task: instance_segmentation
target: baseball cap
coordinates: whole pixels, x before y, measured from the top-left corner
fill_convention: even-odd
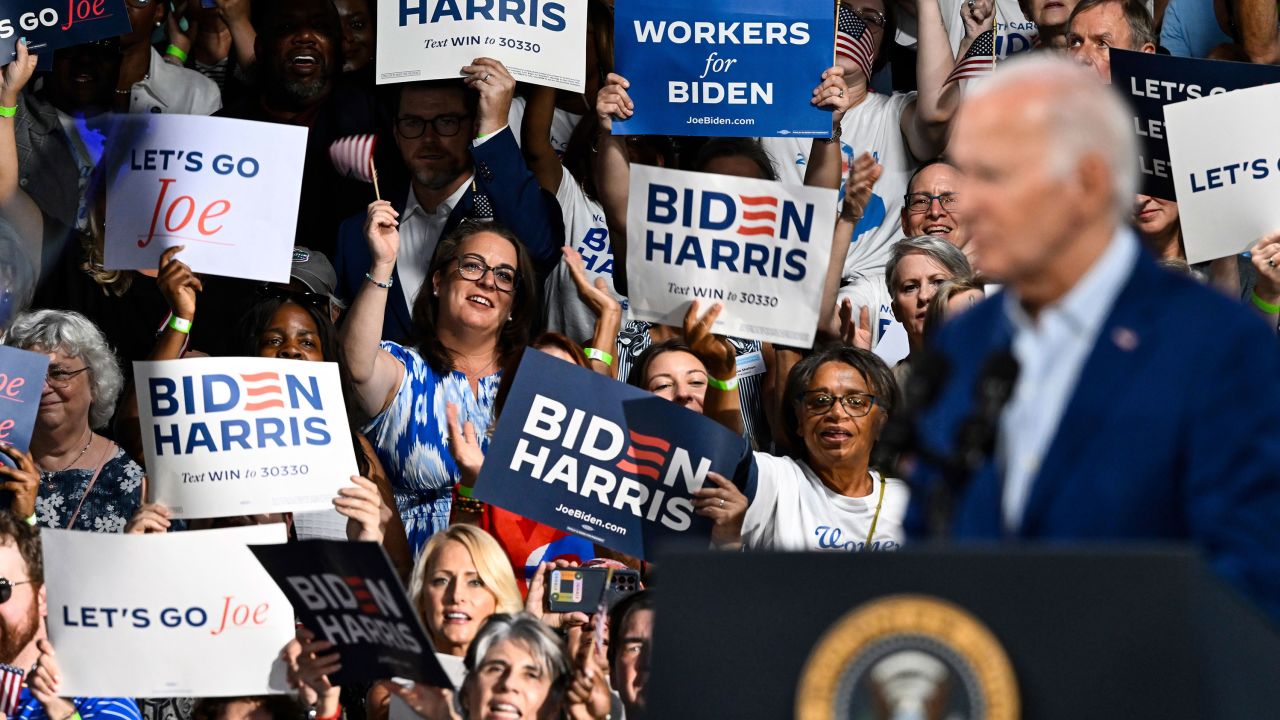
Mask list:
[[[305,247],[294,246],[292,258],[291,277],[302,283],[312,292],[325,295],[332,295],[335,289],[337,281],[336,273],[328,258],[322,253]]]

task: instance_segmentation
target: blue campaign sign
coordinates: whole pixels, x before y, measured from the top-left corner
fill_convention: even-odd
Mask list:
[[[1280,82],[1280,66],[1264,65],[1177,57],[1112,49],[1110,53],[1112,83],[1128,100],[1134,111],[1134,129],[1138,136],[1143,184],[1142,193],[1167,200],[1176,200],[1169,150],[1164,129],[1164,105],[1221,93]],[[1212,142],[1213,138],[1206,137],[1204,142]]]
[[[19,38],[25,38],[31,53],[45,54],[53,50],[129,33],[131,26],[123,0],[0,0],[0,64],[6,63],[16,56],[15,45]]]
[[[32,432],[42,396],[49,359],[46,355],[14,348],[0,346],[0,443],[13,446],[23,451],[28,451]],[[0,462],[12,467],[11,463],[6,456],[0,455]]]
[[[706,547],[712,522],[695,514],[690,495],[702,486],[709,470],[731,478],[740,477],[748,459],[747,441],[707,418],[641,390],[555,358],[530,348],[522,359],[474,491],[475,498],[637,558],[651,557],[657,542],[672,539],[696,540]]]
[[[759,137],[785,136],[830,137],[831,112],[811,105],[812,90],[821,82],[821,73],[834,64],[835,4],[827,0],[793,0],[781,6],[776,0],[617,0],[615,7],[615,59],[617,72],[628,79],[636,113],[630,120],[613,124],[618,134]]]

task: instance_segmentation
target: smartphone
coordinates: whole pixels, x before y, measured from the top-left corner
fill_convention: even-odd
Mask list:
[[[596,612],[602,601],[608,609],[624,598],[641,590],[639,571],[628,569],[623,570],[599,567],[582,568],[563,568],[550,570],[547,597],[547,609],[552,612],[583,612],[589,614]]]

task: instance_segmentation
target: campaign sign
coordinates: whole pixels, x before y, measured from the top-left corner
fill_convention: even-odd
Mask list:
[[[9,445],[23,451],[28,451],[32,432],[42,396],[49,359],[46,355],[10,347],[0,346],[0,444]],[[13,468],[13,463],[4,455],[0,454],[0,462]]]
[[[122,535],[47,529],[41,531],[48,603],[47,624],[61,671],[64,696],[194,697],[237,696],[287,692],[286,669],[278,654],[295,635],[293,609],[270,577],[256,561],[248,546],[287,541],[285,525],[281,523],[223,529],[147,535]]]
[[[378,4],[378,27],[376,62],[377,84],[459,77],[459,70],[481,56],[500,60],[516,80],[581,93],[585,86],[586,17],[588,0],[386,0]]]
[[[318,637],[333,643],[341,659],[341,669],[330,676],[334,684],[368,683],[391,678],[402,678],[442,688],[454,688],[442,668],[418,617],[384,551],[377,543],[316,540],[281,545],[265,545],[250,549],[292,603],[301,624]]]
[[[719,302],[725,307],[712,328],[716,333],[809,348],[815,336],[835,221],[837,194],[835,190],[788,185],[776,182],[632,165],[628,214],[627,274],[633,318],[681,327],[690,300],[699,300],[704,310]]]
[[[56,49],[92,42],[104,38],[128,34],[132,28],[123,0],[0,0],[0,65],[6,64],[16,57],[16,44],[19,38],[26,38],[30,53],[40,54],[42,63]]]
[[[626,121],[613,121],[617,134],[760,137],[783,136],[831,137],[832,111],[812,106],[812,90],[821,82],[821,73],[834,64],[835,4],[826,0],[792,0],[781,6],[777,0],[618,0],[615,5],[614,46],[617,72],[630,81],[628,91],[635,105],[635,114]]]
[[[108,175],[105,267],[109,269],[154,269],[167,247],[186,246],[179,258],[197,272],[271,282],[289,282],[308,129],[289,125],[213,117],[171,114],[130,114],[117,117],[104,159]]]
[[[1143,175],[1142,193],[1167,200],[1182,200],[1181,196],[1175,197],[1174,171],[1172,167],[1165,125],[1165,107],[1170,104],[1276,82],[1280,82],[1280,66],[1264,65],[1179,57],[1112,49],[1110,53],[1112,83],[1129,101],[1134,113],[1133,122],[1140,146],[1140,165]],[[1222,139],[1220,130],[1214,129],[1200,138],[1205,144],[1213,144]]]
[[[1184,245],[1189,263],[1197,263],[1243,252],[1261,237],[1280,226],[1280,146],[1271,113],[1280,112],[1280,85],[1267,85],[1226,94],[1173,104],[1164,109]]]
[[[192,358],[180,360],[134,363],[142,438],[153,501],[166,505],[176,518],[204,518],[266,513],[332,509],[332,499],[358,472],[336,363],[260,358]]]
[[[651,558],[656,542],[672,539],[698,540],[705,548],[711,529],[710,521],[695,514],[690,496],[701,487],[712,469],[732,479],[747,453],[746,440],[708,419],[665,400],[630,408],[628,401],[656,399],[649,393],[531,349],[525,351],[474,490],[475,498],[637,558]]]

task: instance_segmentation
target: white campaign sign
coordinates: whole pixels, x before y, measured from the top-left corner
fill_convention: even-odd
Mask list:
[[[751,179],[632,165],[628,217],[627,276],[633,318],[680,327],[691,300],[698,300],[703,312],[719,301],[725,307],[713,327],[715,333],[810,348],[814,339],[835,221],[837,191]]]
[[[155,362],[136,362],[134,366],[144,451],[153,501],[167,505],[177,518],[203,518],[292,511],[330,510],[338,489],[350,485],[350,477],[358,472],[336,363],[258,358],[194,358]]]
[[[582,93],[584,89],[587,0],[386,0],[378,5],[378,32],[376,54],[377,84],[459,77],[460,69],[481,56],[500,60],[516,80]]]
[[[1196,263],[1244,252],[1260,237],[1280,227],[1280,138],[1273,121],[1280,111],[1280,85],[1272,84],[1165,105],[1165,125],[1187,260]]]
[[[308,129],[302,127],[225,118],[170,114],[131,114],[117,117],[103,162],[107,168],[106,269],[155,269],[164,250],[179,245],[186,247],[179,258],[197,272],[272,282],[288,282],[300,196]]]
[[[278,655],[294,634],[293,607],[246,546],[283,543],[288,538],[283,524],[279,523],[226,529],[143,535],[119,535],[48,529],[41,531],[48,602],[47,629],[55,646],[62,677],[61,690],[65,696],[194,697],[237,696],[287,692],[286,669]]]

